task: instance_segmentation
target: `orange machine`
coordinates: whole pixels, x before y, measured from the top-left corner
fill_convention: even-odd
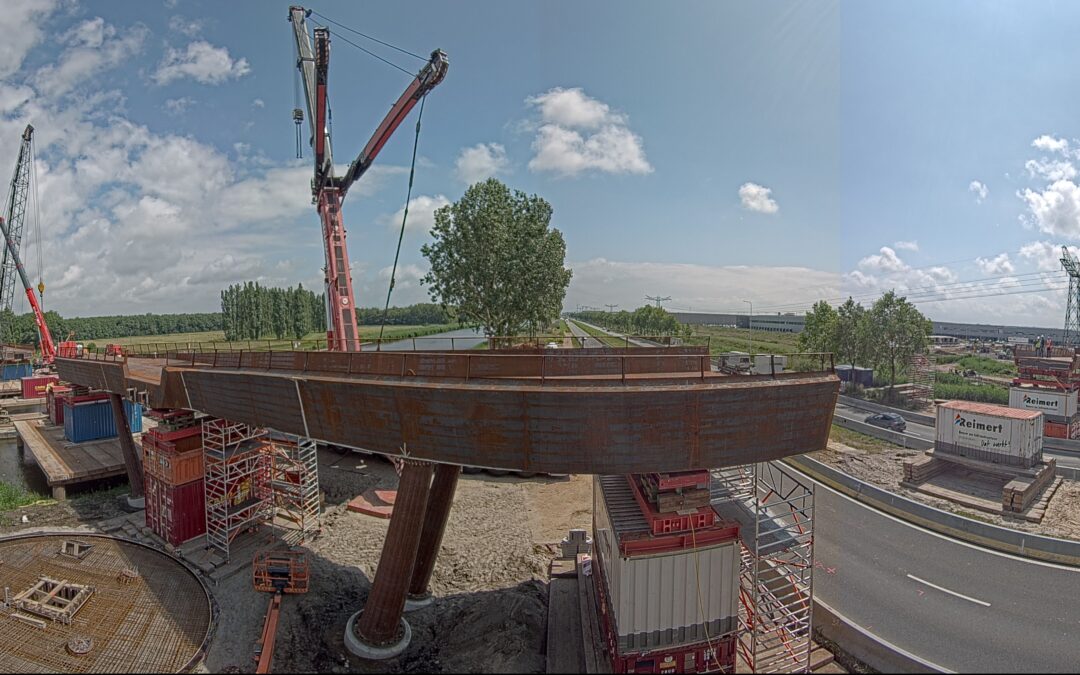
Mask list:
[[[265,550],[256,554],[253,563],[253,587],[258,591],[273,593],[265,616],[263,629],[255,649],[256,673],[269,673],[274,651],[282,594],[307,593],[309,581],[309,566],[304,552],[299,550]]]

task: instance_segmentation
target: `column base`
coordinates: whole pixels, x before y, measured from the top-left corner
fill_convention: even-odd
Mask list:
[[[363,641],[355,632],[355,627],[363,609],[350,617],[345,628],[344,643],[347,650],[357,657],[368,660],[385,660],[397,657],[406,650],[411,640],[412,634],[410,625],[403,617],[400,621],[403,636],[396,642],[385,645],[371,645]]]
[[[434,598],[430,592],[426,592],[420,595],[407,594],[403,612],[410,612],[430,606],[433,602]]]
[[[141,510],[145,509],[145,497],[141,497],[136,499],[132,498],[129,494],[124,497],[128,506],[135,510]]]

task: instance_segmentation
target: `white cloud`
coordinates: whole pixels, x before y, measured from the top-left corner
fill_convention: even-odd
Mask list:
[[[0,79],[17,73],[30,50],[40,42],[43,35],[41,25],[55,10],[57,6],[56,0],[23,0],[19,2],[4,3],[3,11],[0,11],[0,35],[4,36],[0,43]]]
[[[1041,178],[1049,181],[1068,180],[1073,178],[1077,175],[1077,171],[1071,162],[1067,160],[1052,160],[1045,158],[1038,160],[1028,160],[1025,164],[1025,168],[1031,178]]]
[[[195,37],[203,28],[202,22],[198,20],[187,20],[180,16],[173,15],[167,24],[170,30],[180,33],[189,37]]]
[[[1025,189],[1018,194],[1027,204],[1030,214],[1029,221],[1042,232],[1053,235],[1067,237],[1075,239],[1080,238],[1080,188],[1070,180],[1061,179],[1040,190]]]
[[[1009,257],[1008,253],[1002,253],[993,258],[986,258],[980,257],[976,259],[976,263],[984,274],[990,275],[1011,274],[1015,273],[1015,268]]]
[[[972,180],[969,185],[968,190],[976,195],[976,203],[981,203],[988,195],[988,189],[986,185],[976,180]]]
[[[913,240],[914,241],[900,241],[894,242],[894,247],[895,249],[912,251],[917,252],[919,251],[919,247],[918,242]]]
[[[858,267],[875,272],[895,272],[908,270],[910,267],[899,258],[894,249],[883,245],[878,253],[865,257],[859,261]]]
[[[174,99],[167,99],[164,104],[167,112],[172,115],[178,115],[183,113],[195,103],[195,101],[189,97],[182,97]]]
[[[593,170],[616,174],[647,174],[653,170],[645,155],[641,137],[630,130],[626,116],[612,111],[609,106],[586,95],[581,88],[566,89],[558,87],[526,100],[527,104],[539,109],[541,121],[532,144],[534,156],[528,164],[532,171],[549,171],[562,176],[574,176],[586,171]]]
[[[1036,148],[1048,152],[1058,152],[1065,153],[1068,151],[1069,145],[1067,140],[1057,138],[1044,134],[1034,140],[1031,145]]]
[[[770,197],[771,189],[751,182],[748,182],[739,187],[739,196],[743,207],[749,210],[769,214],[776,213],[779,209],[777,202]]]
[[[1062,268],[1060,260],[1062,256],[1062,246],[1046,241],[1033,241],[1021,247],[1019,256],[1033,263],[1039,271],[1054,272],[1060,272]],[[1072,246],[1067,247],[1073,255],[1080,255],[1080,247]]]
[[[427,235],[434,226],[434,212],[438,209],[451,203],[449,199],[440,193],[435,196],[428,196],[424,195],[413,198],[409,201],[408,219],[406,225],[406,232],[421,232]],[[404,207],[393,214],[380,217],[379,221],[394,231],[399,230],[404,216]]]
[[[475,146],[462,149],[456,161],[455,172],[458,179],[465,183],[470,184],[492,177],[506,171],[509,165],[505,149],[501,144],[493,143],[488,144],[480,143]]]
[[[98,17],[83,22],[69,30],[60,37],[60,41],[67,46],[57,63],[47,65],[36,73],[35,85],[39,92],[47,96],[58,96],[89,80],[92,76],[119,65],[141,51],[149,32],[145,26],[137,25],[122,31]]]
[[[250,72],[250,66],[245,58],[233,59],[226,47],[216,47],[202,40],[188,44],[184,51],[169,48],[165,56],[152,77],[157,84],[163,85],[178,79],[189,77],[203,84],[220,84],[228,80],[241,77]]]
[[[254,98],[251,105],[255,108],[264,108],[265,104],[264,100],[260,98]]]

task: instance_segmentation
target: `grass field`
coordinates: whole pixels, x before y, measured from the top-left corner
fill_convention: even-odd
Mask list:
[[[84,341],[88,345],[92,343],[102,350],[106,344],[118,344],[124,346],[130,346],[150,344],[197,343],[224,342],[224,333],[220,331],[182,333],[114,338],[106,338]],[[460,327],[456,324],[386,326],[382,339],[393,339],[423,336],[450,331]],[[360,339],[373,340],[379,336],[379,326],[359,326]],[[325,333],[310,333],[301,341],[304,348],[309,348],[318,342],[325,342]],[[290,347],[293,341],[289,339],[281,340],[269,339],[269,343],[276,348]],[[252,345],[266,345],[267,339],[256,341],[250,341]],[[237,345],[248,344],[248,340],[232,343]]]
[[[745,329],[704,326],[692,326],[693,334],[685,343],[690,345],[702,344],[707,337],[709,341],[710,353],[714,354],[733,351],[747,352],[749,347],[748,340],[751,331]],[[791,354],[800,352],[797,334],[760,331],[754,330],[753,335],[753,353],[780,354]]]
[[[853,448],[864,450],[870,453],[896,449],[898,446],[887,441],[865,434],[847,429],[834,424],[831,429],[830,436],[831,441],[838,442]]]

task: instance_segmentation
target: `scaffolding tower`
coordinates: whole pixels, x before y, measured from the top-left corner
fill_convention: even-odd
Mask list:
[[[727,468],[713,471],[712,502],[718,513],[740,522],[741,555],[738,647],[739,655],[751,671],[757,673],[809,673],[809,657],[812,646],[813,519],[814,487],[775,461]]]
[[[273,433],[270,440],[270,481],[275,513],[275,524],[282,522],[288,524],[283,529],[283,539],[291,545],[299,545],[308,542],[318,532],[320,508],[317,453],[316,442],[310,438],[285,434]]]
[[[203,434],[205,477],[206,538],[208,547],[215,549],[228,561],[231,542],[241,533],[273,518],[274,507],[270,476],[270,456],[266,430],[218,418],[205,418],[203,422]]]
[[[934,395],[935,375],[931,359],[925,354],[914,354],[909,359],[907,367],[911,382],[910,395],[913,400],[928,402],[932,400]]]

